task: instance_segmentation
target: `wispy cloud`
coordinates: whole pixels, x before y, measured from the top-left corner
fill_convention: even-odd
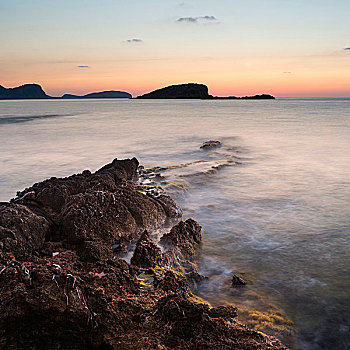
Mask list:
[[[292,72],[290,71],[284,71],[283,74],[292,74]]]
[[[86,65],[78,65],[77,68],[90,68],[90,66]]]
[[[181,22],[196,23],[198,22],[198,18],[192,17],[182,17],[178,19],[177,22]]]
[[[182,23],[198,23],[213,22],[217,22],[217,18],[214,16],[201,16],[197,17],[181,17],[177,19],[177,22]]]
[[[127,39],[126,42],[129,43],[143,43],[143,40],[141,39],[135,38],[131,38],[133,39]]]
[[[343,48],[345,49],[343,50],[350,51],[350,47],[345,47],[347,48]]]
[[[182,3],[178,3],[177,6],[178,7],[185,8],[189,8],[192,7],[188,4],[184,2],[180,2]]]
[[[201,19],[210,21],[214,21],[218,20],[214,17],[216,16],[202,16],[204,17],[199,17],[199,19]]]

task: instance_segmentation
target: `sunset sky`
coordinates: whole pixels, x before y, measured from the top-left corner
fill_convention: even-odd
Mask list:
[[[167,85],[188,82],[206,83],[212,95],[238,95],[268,93],[280,96],[350,96],[350,0],[344,0],[183,0],[132,0],[126,1],[110,0],[0,0],[0,84],[6,87],[12,87],[27,83],[39,83],[49,95],[59,96],[65,93],[84,93],[106,90],[124,90],[136,95]]]

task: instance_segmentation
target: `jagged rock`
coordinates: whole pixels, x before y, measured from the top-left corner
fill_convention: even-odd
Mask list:
[[[131,259],[131,263],[138,266],[145,268],[151,267],[155,267],[157,265],[161,265],[162,261],[162,253],[160,248],[154,243],[153,243],[148,234],[146,230],[138,241],[132,258]]]
[[[33,213],[30,209],[22,205],[6,203],[0,205],[0,240],[2,243],[2,249],[5,251],[11,251],[17,259],[25,256],[29,256],[43,245],[45,236],[49,231],[49,224],[46,219]]]
[[[155,198],[142,193],[142,189],[130,181],[136,173],[138,163],[136,159],[122,161],[114,161],[93,174],[88,171],[62,179],[53,178],[37,184],[23,191],[10,203],[0,203],[0,348],[9,349],[227,349],[285,349],[276,339],[251,330],[231,319],[235,318],[235,308],[211,308],[193,296],[189,286],[189,278],[199,282],[200,278],[192,259],[201,240],[201,227],[191,218],[174,226],[161,240],[168,250],[163,254],[143,231],[161,226],[167,220],[168,206],[175,207],[170,198],[161,204]],[[113,255],[138,240],[131,265]],[[149,275],[143,283],[139,277],[141,273]]]
[[[143,194],[135,184],[129,181],[135,178],[139,162],[134,158],[130,160],[115,160],[92,174],[88,171],[65,178],[53,178],[34,185],[19,193],[12,202],[25,205],[38,215],[43,216],[52,224],[49,240],[57,240],[66,239],[69,244],[81,244],[86,241],[102,240],[111,246],[118,242],[121,250],[126,249],[125,245],[142,233],[142,229],[149,229],[159,227],[164,224],[168,217],[167,212],[172,218],[181,215],[181,211],[177,211],[178,205],[168,196],[164,193],[161,200]]]
[[[192,219],[187,219],[189,220],[179,222],[178,224],[173,227],[169,233],[163,235],[159,242],[167,249],[173,249],[175,248],[180,251],[187,257],[193,257],[200,243],[202,238],[201,231],[201,226],[196,222]]]

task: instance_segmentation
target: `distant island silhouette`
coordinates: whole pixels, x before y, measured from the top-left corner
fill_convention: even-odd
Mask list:
[[[61,97],[53,97],[46,94],[40,85],[36,84],[26,84],[21,86],[13,88],[5,88],[0,85],[0,100],[25,99],[78,99],[99,98],[103,99],[110,98],[126,98],[131,99],[132,97],[131,93],[120,91],[107,91],[90,93],[86,95],[81,96],[69,94],[65,94]]]
[[[43,90],[41,86],[37,84],[26,84],[21,86],[13,88],[4,88],[4,87],[0,85],[0,99],[47,99],[52,98],[46,94]]]
[[[158,89],[146,94],[136,97],[139,99],[203,99],[207,100],[236,99],[275,99],[275,97],[271,95],[267,94],[240,97],[232,96],[223,97],[213,96],[209,94],[207,86],[203,84],[193,83],[188,83],[186,84],[173,85]]]
[[[158,89],[137,97],[137,99],[192,99],[215,100],[240,99],[275,99],[274,96],[267,94],[240,97],[232,96],[223,97],[213,96],[209,94],[207,85],[195,83],[188,83],[186,84],[172,85]],[[82,96],[70,94],[65,94],[61,97],[54,97],[47,95],[40,85],[36,84],[26,84],[21,86],[13,88],[6,88],[0,85],[0,100],[25,99],[82,99],[97,98],[101,99],[112,98],[127,98],[131,100],[132,96],[130,93],[122,91],[107,91],[90,93]]]
[[[61,97],[64,99],[79,99],[98,98],[132,98],[132,95],[129,93],[121,91],[102,91],[104,92],[99,92],[91,93],[81,96],[69,94],[66,94]]]

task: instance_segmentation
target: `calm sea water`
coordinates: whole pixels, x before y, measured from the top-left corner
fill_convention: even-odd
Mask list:
[[[200,294],[214,304],[231,302],[239,306],[243,320],[254,326],[280,336],[288,345],[301,349],[348,349],[350,345],[350,133],[350,99],[279,99],[274,101],[158,101],[124,100],[44,101],[0,101],[0,200],[6,201],[15,196],[15,192],[51,176],[64,176],[87,169],[95,170],[115,158],[136,157],[144,167],[165,167],[154,170],[163,176],[161,183],[183,207],[185,216],[195,218],[203,227],[204,241],[198,260],[199,269],[211,279],[201,286]],[[240,274],[249,282],[244,288],[230,288],[230,279],[233,273]],[[205,151],[200,149],[201,144],[208,140],[221,140],[221,148]],[[276,317],[276,312],[289,318],[293,325]],[[287,336],[290,328],[295,329],[295,336]]]

